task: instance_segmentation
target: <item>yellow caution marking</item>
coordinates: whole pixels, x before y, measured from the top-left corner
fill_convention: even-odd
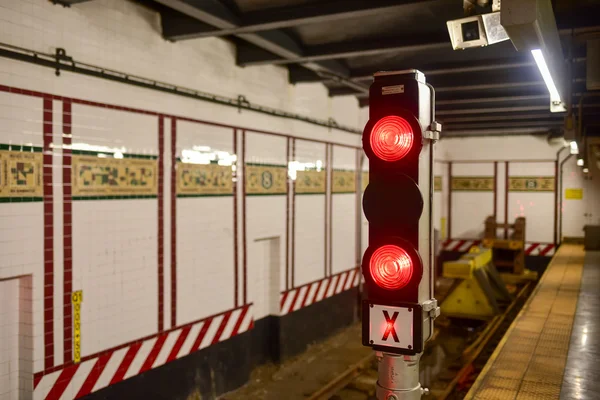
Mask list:
[[[78,364],[81,360],[81,322],[80,318],[81,314],[81,305],[83,298],[82,291],[80,290],[72,293],[72,301],[74,313],[74,321],[73,344],[74,348],[73,355],[73,361]]]
[[[559,398],[579,293],[585,253],[581,245],[563,244],[556,253],[533,293],[506,333],[472,387],[465,399],[524,399],[528,398],[550,400]]]

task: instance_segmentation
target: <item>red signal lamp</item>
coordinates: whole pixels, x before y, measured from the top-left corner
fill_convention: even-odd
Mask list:
[[[375,156],[384,161],[391,162],[399,161],[407,155],[413,146],[414,140],[414,131],[410,123],[405,119],[399,116],[391,115],[382,118],[376,122],[371,131],[370,138],[370,142],[371,148]]]
[[[380,288],[388,290],[397,290],[402,288],[409,284],[412,278],[414,267],[412,259],[406,251],[400,247],[395,245],[383,245],[375,250],[372,255],[369,262],[369,269],[372,279]]]

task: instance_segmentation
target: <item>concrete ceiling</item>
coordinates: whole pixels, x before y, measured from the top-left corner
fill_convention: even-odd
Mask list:
[[[509,41],[487,47],[462,51],[452,51],[445,21],[463,17],[462,0],[138,0],[153,5],[161,14],[163,34],[169,40],[200,40],[207,37],[222,37],[236,42],[238,65],[248,67],[274,64],[289,69],[290,83],[322,82],[328,89],[331,96],[356,96],[363,107],[368,104],[368,87],[373,73],[380,70],[417,68],[425,73],[428,81],[436,87],[438,117],[444,124],[444,133],[487,132],[490,126],[509,126],[527,133],[560,129],[564,114],[550,114],[548,93],[531,55],[517,52]],[[600,26],[600,0],[555,0],[554,7],[558,26],[562,33],[563,49],[570,47],[572,30]],[[573,66],[573,98],[575,104],[585,89],[586,46],[580,43],[572,48]],[[595,118],[600,109],[589,100],[584,112]]]

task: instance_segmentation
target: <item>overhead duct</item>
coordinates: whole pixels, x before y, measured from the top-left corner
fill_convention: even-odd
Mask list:
[[[518,51],[531,52],[550,93],[551,100],[550,111],[555,112],[566,111],[565,99],[567,98],[567,84],[565,63],[559,35],[552,7],[551,0],[503,0],[501,4],[501,23],[513,44]]]

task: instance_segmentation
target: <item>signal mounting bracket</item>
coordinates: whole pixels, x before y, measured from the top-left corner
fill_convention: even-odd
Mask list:
[[[424,132],[423,137],[427,139],[431,140],[435,142],[439,140],[441,131],[442,131],[442,125],[438,122],[436,121],[432,121],[429,127],[429,129]]]
[[[423,311],[428,313],[430,318],[433,319],[437,318],[440,314],[440,307],[438,307],[438,304],[436,299],[431,299],[422,303],[422,307]]]

